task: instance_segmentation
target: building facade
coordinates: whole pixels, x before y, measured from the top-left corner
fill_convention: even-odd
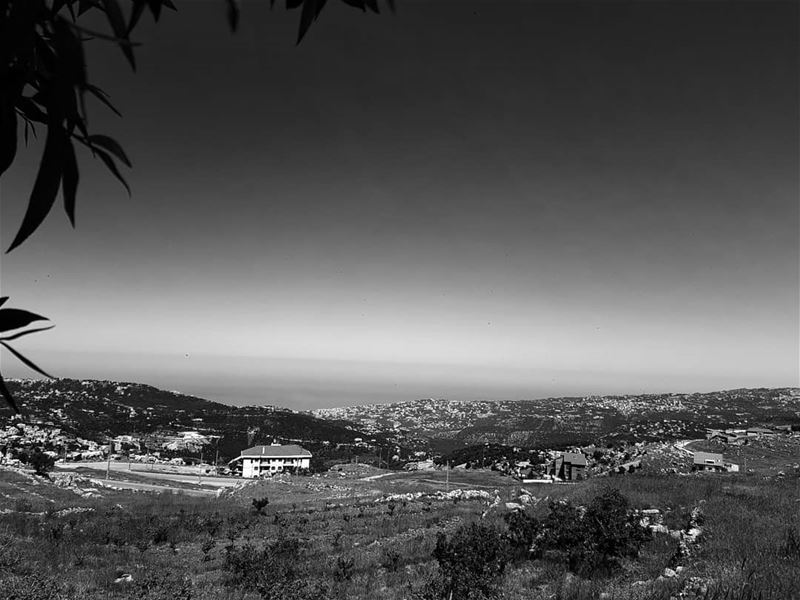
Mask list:
[[[246,478],[254,478],[286,471],[292,471],[298,469],[309,469],[312,455],[309,451],[297,445],[292,444],[288,445],[273,444],[256,446],[243,450],[240,455],[230,463],[241,462],[242,476]]]
[[[586,471],[587,463],[586,458],[581,452],[566,452],[559,456],[549,465],[548,474],[566,481],[577,481],[586,478]]]

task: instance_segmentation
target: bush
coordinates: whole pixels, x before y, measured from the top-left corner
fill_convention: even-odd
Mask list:
[[[248,544],[239,547],[229,546],[225,561],[225,568],[231,576],[230,583],[258,593],[263,600],[325,600],[328,596],[328,587],[323,583],[309,576],[305,565],[307,564],[298,539],[282,537],[260,549]]]
[[[486,525],[474,523],[468,526],[461,526],[449,540],[442,532],[438,534],[433,556],[438,561],[439,571],[438,577],[429,583],[423,594],[425,598],[445,598],[455,600],[481,600],[499,597],[499,583],[510,556],[508,540],[499,531]]]
[[[42,476],[46,476],[53,468],[55,464],[55,459],[51,456],[39,450],[37,450],[27,456],[27,462],[33,467],[36,474]]]
[[[22,576],[12,576],[0,581],[0,598],[8,600],[67,600],[69,595],[62,590],[60,585],[55,580],[39,574],[31,574]]]
[[[269,499],[266,497],[264,497],[259,499],[253,498],[252,503],[253,507],[257,513],[262,514],[264,508],[269,504]]]
[[[532,548],[537,536],[541,530],[541,526],[536,518],[521,511],[515,511],[504,514],[504,519],[508,527],[507,539],[514,558],[521,559],[528,558],[531,553]]]
[[[616,489],[609,489],[596,496],[585,511],[565,501],[551,503],[549,513],[544,523],[544,533],[542,537],[542,549],[554,551],[563,555],[570,570],[581,575],[591,575],[615,570],[619,565],[619,559],[626,556],[635,557],[643,543],[651,538],[650,531],[640,525],[637,518],[630,512],[627,499]]]

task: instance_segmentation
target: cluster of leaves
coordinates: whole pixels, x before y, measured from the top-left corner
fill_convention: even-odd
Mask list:
[[[500,530],[482,523],[473,523],[461,527],[449,538],[443,533],[438,534],[433,556],[437,560],[439,569],[438,576],[428,583],[421,596],[426,600],[432,600],[438,598],[481,600],[500,597],[500,581],[510,557],[510,549],[508,541]]]
[[[37,128],[44,128],[44,146],[38,170],[21,225],[7,251],[12,251],[30,237],[48,216],[61,189],[65,212],[74,228],[77,193],[80,177],[76,146],[84,147],[118,179],[130,194],[130,189],[121,172],[119,164],[131,167],[131,162],[119,142],[106,135],[89,132],[86,97],[93,97],[115,113],[120,114],[104,91],[89,81],[85,58],[85,43],[95,40],[110,42],[119,48],[133,70],[137,67],[131,35],[146,9],[157,22],[163,9],[177,10],[173,0],[0,0],[0,178],[17,158],[19,128],[23,126],[23,136],[26,146],[30,136],[37,137]],[[325,5],[327,0],[286,0],[287,9],[302,8],[298,44]],[[99,16],[108,26],[107,31],[97,31],[83,26],[87,14]],[[346,5],[378,12],[377,0],[342,0]],[[238,0],[227,0],[229,25],[235,30],[239,17]],[[16,410],[15,402],[0,380],[0,391],[7,402]],[[0,332],[9,330],[0,318]],[[394,0],[387,0],[391,9]]]
[[[581,575],[592,575],[613,571],[618,567],[620,558],[637,556],[642,545],[652,537],[649,529],[641,526],[637,517],[630,511],[627,499],[617,489],[609,489],[595,497],[585,511],[567,501],[552,502],[547,516],[542,525],[542,533],[536,537],[536,551],[543,552],[551,551],[564,558],[570,570]]]
[[[0,308],[0,330],[0,334],[8,334],[0,336],[0,344],[28,367],[47,377],[52,377],[11,346],[9,342],[27,335],[52,328],[52,326],[26,329],[29,325],[38,321],[47,321],[46,317],[22,309],[8,308]],[[16,412],[20,411],[0,372],[0,393],[8,404]],[[4,305],[9,297],[0,297],[0,307]]]
[[[36,474],[42,476],[46,476],[53,468],[55,464],[55,458],[45,453],[38,449],[37,449],[29,453],[23,451],[17,454],[17,458],[33,467]]]

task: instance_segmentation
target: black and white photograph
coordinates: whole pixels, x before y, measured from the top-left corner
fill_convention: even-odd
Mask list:
[[[0,0],[0,600],[800,600],[800,0]]]

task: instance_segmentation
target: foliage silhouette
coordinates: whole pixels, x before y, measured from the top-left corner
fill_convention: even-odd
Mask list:
[[[17,157],[19,128],[23,126],[23,138],[26,146],[30,135],[37,136],[37,126],[45,129],[44,149],[21,225],[6,252],[10,252],[27,240],[49,216],[60,189],[66,215],[75,228],[76,203],[80,174],[75,146],[84,146],[122,184],[130,196],[131,190],[120,169],[121,164],[131,169],[132,163],[120,144],[108,135],[89,133],[86,97],[91,96],[120,116],[105,91],[89,82],[84,51],[85,42],[102,39],[118,47],[135,72],[136,64],[134,49],[138,44],[130,39],[144,12],[149,10],[155,22],[159,20],[163,9],[178,10],[172,0],[0,0],[0,177],[11,167]],[[326,4],[328,0],[286,0],[286,9],[301,9],[297,43],[301,41]],[[98,13],[103,15],[109,31],[94,31],[79,22]],[[225,0],[227,7],[228,25],[235,32],[239,21],[238,0]],[[379,13],[377,0],[341,0],[345,5]],[[19,315],[0,313],[0,333],[16,329],[13,324]],[[46,373],[5,343],[11,338],[5,338],[3,345],[25,364],[49,378]],[[18,413],[18,408],[0,375],[0,392],[7,403]],[[394,12],[394,0],[387,0],[387,5]],[[17,337],[35,332],[39,329],[20,333]]]

